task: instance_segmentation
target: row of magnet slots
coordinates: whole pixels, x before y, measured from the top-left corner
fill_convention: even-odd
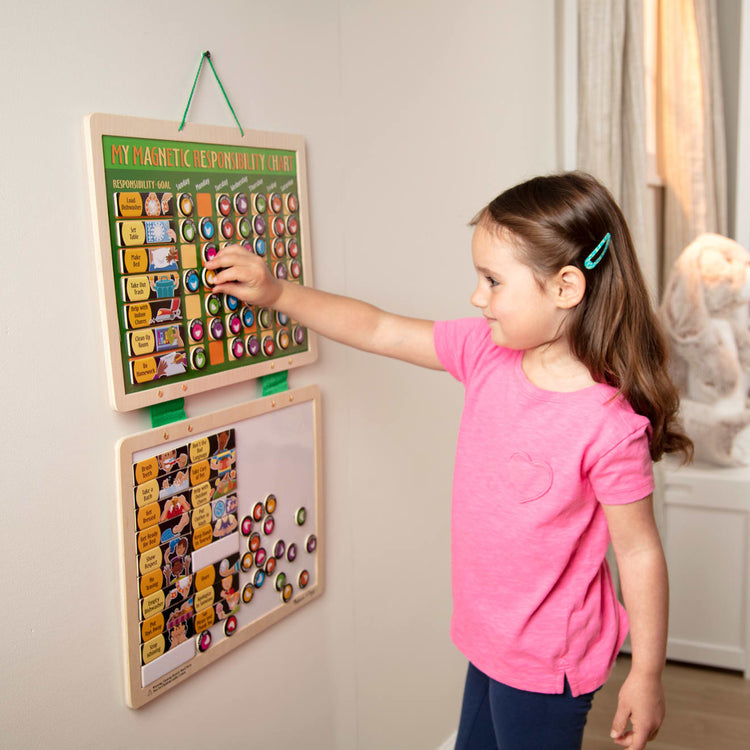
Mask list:
[[[282,259],[286,256],[293,259],[299,258],[299,244],[297,238],[291,237],[286,240],[280,237],[276,237],[272,242],[270,248],[272,257]],[[268,244],[264,237],[259,237],[254,240],[240,243],[246,249],[261,257],[265,257],[268,251]],[[201,260],[203,264],[215,258],[220,248],[226,247],[231,242],[222,242],[219,247],[213,242],[209,241],[201,245]]]
[[[267,222],[265,217],[257,215],[251,219],[245,216],[241,216],[234,221],[227,216],[219,221],[218,228],[219,235],[226,240],[232,240],[236,236],[243,239],[248,239],[254,233],[258,238],[266,234]],[[180,240],[189,243],[193,242],[197,236],[206,241],[214,239],[217,235],[217,227],[212,217],[203,217],[196,222],[190,218],[181,219],[178,226]],[[278,216],[272,218],[268,224],[274,238],[281,238],[288,234],[295,237],[299,230],[299,220],[294,214],[285,218]]]
[[[295,326],[291,332],[283,327],[274,336],[272,331],[262,332],[260,337],[254,333],[246,335],[238,335],[230,336],[227,341],[228,351],[233,359],[239,359],[245,356],[255,357],[261,354],[267,357],[274,356],[277,348],[283,351],[288,349],[293,345],[300,346],[304,344],[306,337],[306,330],[301,326]],[[197,361],[193,362],[193,354],[200,349],[204,336],[203,322],[197,319],[189,322],[189,329],[190,343],[199,345],[191,351],[191,363],[195,368],[200,369],[206,364],[202,356],[198,356]],[[223,339],[225,335],[224,322],[219,318],[211,318],[206,323],[209,340],[218,341]]]
[[[235,213],[246,216],[250,209],[256,214],[264,214],[269,209],[274,214],[280,214],[284,209],[291,214],[297,213],[299,209],[299,203],[296,193],[251,193],[249,199],[247,194],[243,192],[238,192],[231,199],[228,193],[220,193],[216,194],[215,204],[217,213],[228,218],[233,208]],[[186,217],[191,217],[196,207],[192,194],[188,193],[179,193],[177,200],[179,214]],[[205,207],[200,205],[203,194],[199,193],[198,206],[199,215],[208,214]]]
[[[213,289],[217,272],[212,269],[204,268],[200,274],[196,269],[191,269],[183,272],[183,282],[187,293],[196,293],[202,288],[207,291]],[[288,264],[282,260],[274,262],[271,269],[274,276],[279,279],[284,280],[291,278],[295,280],[301,278],[302,268],[300,262],[295,259]],[[248,247],[248,243],[243,243],[244,247],[254,253],[254,249],[252,246]]]

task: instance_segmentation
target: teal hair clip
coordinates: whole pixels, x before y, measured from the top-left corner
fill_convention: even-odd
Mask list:
[[[608,232],[594,250],[589,255],[584,262],[585,267],[590,270],[596,267],[603,258],[608,250],[611,238],[611,234]]]

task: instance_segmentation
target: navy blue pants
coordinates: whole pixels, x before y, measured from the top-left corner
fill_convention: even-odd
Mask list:
[[[455,750],[580,750],[587,717],[592,704],[594,693],[573,697],[566,679],[564,693],[551,695],[518,690],[491,679],[473,665],[469,665]]]

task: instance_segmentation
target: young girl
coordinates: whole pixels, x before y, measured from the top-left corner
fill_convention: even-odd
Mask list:
[[[574,750],[581,747],[583,730],[594,693],[605,682],[631,623],[632,668],[621,690],[610,736],[619,746],[640,750],[656,735],[665,713],[661,677],[665,659],[667,616],[667,572],[652,509],[652,464],[666,452],[691,453],[691,443],[674,423],[679,396],[666,374],[665,345],[652,310],[625,220],[609,193],[588,174],[571,173],[534,179],[500,194],[473,219],[472,257],[479,281],[470,299],[483,316],[436,323],[392,315],[367,304],[272,278],[265,261],[237,246],[225,247],[208,266],[219,271],[214,289],[256,305],[273,307],[328,337],[355,347],[434,369],[444,369],[464,384],[466,394],[454,473],[452,527],[453,641],[470,660],[456,747],[510,750]],[[605,556],[611,538],[616,554],[627,613],[618,602]]]

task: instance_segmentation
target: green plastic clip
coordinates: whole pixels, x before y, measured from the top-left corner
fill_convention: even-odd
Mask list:
[[[184,406],[184,397],[159,403],[149,406],[150,415],[152,427],[158,427],[187,418]]]
[[[274,394],[288,390],[288,374],[287,370],[282,372],[272,373],[261,378],[261,395],[265,397]]]

